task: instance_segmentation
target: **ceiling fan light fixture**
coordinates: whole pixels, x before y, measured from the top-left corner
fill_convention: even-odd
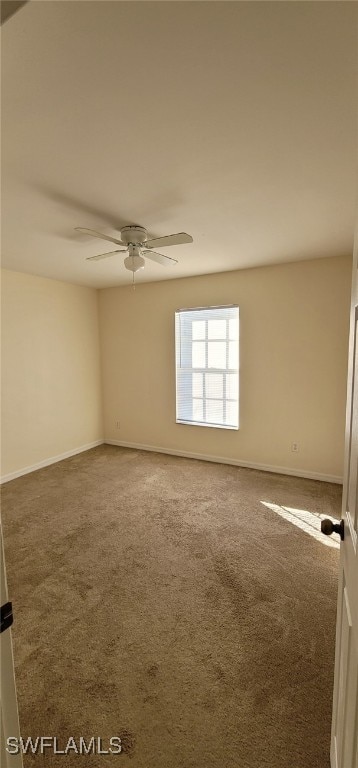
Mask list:
[[[124,260],[124,264],[127,269],[135,273],[141,269],[145,267],[145,261],[143,257],[139,255],[128,255]]]

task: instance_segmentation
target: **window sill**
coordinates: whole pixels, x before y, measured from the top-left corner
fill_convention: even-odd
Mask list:
[[[235,431],[239,431],[239,426],[235,426],[215,424],[200,422],[180,420],[176,420],[177,424],[193,426],[205,427],[209,428],[220,429]]]

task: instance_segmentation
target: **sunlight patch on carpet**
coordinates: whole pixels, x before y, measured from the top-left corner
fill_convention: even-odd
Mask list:
[[[325,545],[334,548],[339,549],[340,545],[340,539],[338,534],[334,533],[329,537],[321,533],[321,521],[327,516],[317,513],[313,513],[307,510],[303,510],[284,506],[264,501],[261,501],[262,504],[279,515],[286,520],[292,523]]]

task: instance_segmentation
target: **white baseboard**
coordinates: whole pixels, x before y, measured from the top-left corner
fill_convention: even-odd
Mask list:
[[[104,440],[102,439],[68,451],[59,455],[49,458],[30,466],[25,467],[21,469],[3,476],[0,479],[0,484],[3,484],[19,477],[53,464],[75,455],[86,451],[103,444]]]
[[[104,442],[106,444],[146,451],[162,453],[182,457],[200,460],[217,463],[232,465],[240,467],[293,476],[339,484],[343,484],[343,478],[339,476],[323,474],[306,470],[255,463],[223,457],[200,454],[155,446],[145,445],[116,440],[105,439]]]
[[[121,447],[125,447],[137,450],[149,451],[210,462],[225,464],[263,471],[300,477],[310,479],[339,484],[343,484],[343,478],[339,476],[329,475],[292,468],[261,464],[217,456],[213,456],[155,446],[108,439],[101,439],[34,464],[0,477],[0,485],[22,476],[86,451],[103,444],[107,444]]]

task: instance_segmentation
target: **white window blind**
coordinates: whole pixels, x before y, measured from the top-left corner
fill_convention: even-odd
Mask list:
[[[238,429],[239,423],[238,415],[239,397],[239,306],[226,306],[178,310],[175,314],[176,361],[176,419],[177,423],[233,429]]]

